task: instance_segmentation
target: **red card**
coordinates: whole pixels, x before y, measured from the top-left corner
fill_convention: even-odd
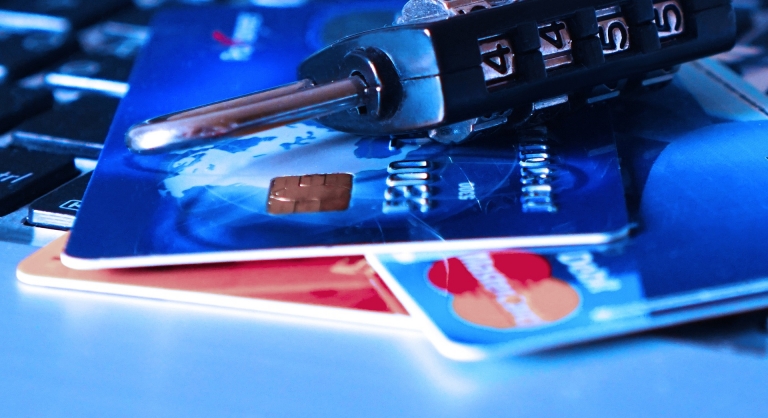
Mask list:
[[[195,303],[343,321],[406,328],[412,328],[410,319],[406,311],[362,256],[295,259],[127,269],[87,270],[75,270],[65,267],[60,260],[60,254],[69,236],[65,235],[39,250],[20,263],[17,269],[19,281],[35,285]]]

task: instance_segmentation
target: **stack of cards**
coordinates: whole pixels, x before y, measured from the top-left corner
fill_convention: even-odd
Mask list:
[[[31,284],[208,304],[422,330],[441,353],[455,359],[472,360],[554,347],[768,305],[768,261],[763,258],[764,212],[768,206],[766,166],[767,101],[718,64],[705,61],[684,66],[672,85],[636,99],[585,109],[539,127],[501,131],[463,145],[443,145],[424,138],[362,137],[336,132],[309,120],[256,135],[163,155],[133,155],[124,145],[124,133],[131,125],[154,116],[292,81],[293,68],[319,44],[328,22],[355,21],[396,9],[389,3],[353,3],[344,9],[203,9],[166,11],[155,18],[152,37],[134,68],[128,93],[121,103],[68,242],[56,242],[20,265],[18,279]]]
[[[28,284],[201,304],[326,320],[408,329],[415,327],[407,313],[362,256],[208,264],[184,266],[94,270],[77,270],[68,268],[61,263],[60,254],[69,236],[65,235],[24,260],[17,268],[18,279]]]

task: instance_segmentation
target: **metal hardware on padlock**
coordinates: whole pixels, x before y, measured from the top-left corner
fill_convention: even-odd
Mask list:
[[[420,133],[442,142],[460,142],[478,132],[507,123],[513,110],[529,115],[543,109],[570,104],[589,104],[618,96],[626,90],[647,88],[670,81],[678,64],[729,49],[735,40],[735,19],[729,0],[434,0],[411,0],[406,4],[394,25],[346,37],[308,57],[298,68],[300,82],[147,120],[134,126],[125,134],[128,147],[137,152],[148,153],[186,148],[221,139],[234,138],[313,117],[333,129],[364,135],[395,135]]]

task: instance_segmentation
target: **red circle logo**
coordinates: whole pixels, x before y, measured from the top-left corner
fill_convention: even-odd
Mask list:
[[[452,308],[458,316],[474,324],[501,329],[543,326],[562,319],[576,310],[580,302],[580,297],[577,291],[565,281],[552,277],[551,266],[545,258],[537,254],[515,251],[503,251],[472,254],[435,262],[428,271],[428,279],[436,287],[453,294]]]

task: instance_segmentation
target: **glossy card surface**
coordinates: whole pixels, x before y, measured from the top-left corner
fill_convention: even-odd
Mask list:
[[[291,81],[298,61],[311,52],[310,43],[294,34],[312,32],[315,9],[237,11],[224,9],[165,12],[155,20],[153,36],[133,69],[130,90],[119,109],[65,251],[63,262],[72,268],[100,268],[357,254],[367,251],[423,251],[441,249],[507,247],[606,243],[626,234],[628,221],[613,132],[599,112],[589,112],[554,125],[548,132],[530,131],[517,134],[502,132],[490,138],[460,146],[444,145],[424,139],[400,139],[361,137],[340,133],[310,122],[293,124],[254,136],[163,155],[133,155],[124,145],[124,133],[131,124],[154,116]],[[246,51],[220,43],[212,34],[237,32],[243,21],[263,32]],[[352,5],[346,15],[354,15]]]
[[[613,120],[622,160],[632,187],[628,189],[630,213],[639,225],[636,236],[614,246],[526,250],[497,250],[457,253],[374,255],[368,259],[444,355],[470,361],[488,356],[524,352],[768,306],[767,211],[768,191],[767,100],[728,70],[711,60],[685,65],[672,85],[633,101],[619,103],[604,114]]]
[[[361,256],[337,257],[210,264],[205,265],[81,271],[70,269],[61,264],[60,254],[69,235],[65,235],[39,250],[21,262],[17,269],[17,279],[28,284],[50,287],[191,303],[261,312],[396,328],[413,328],[413,324],[406,312],[386,286]]]

